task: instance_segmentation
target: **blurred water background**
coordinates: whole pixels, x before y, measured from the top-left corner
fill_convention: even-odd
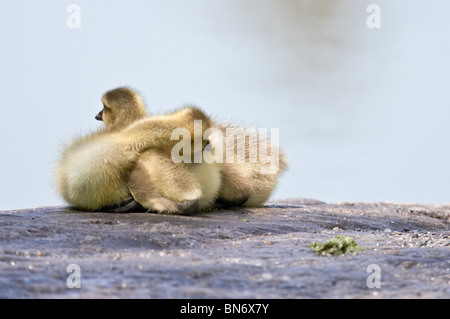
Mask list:
[[[449,202],[450,164],[450,92],[449,88],[450,54],[450,2],[443,0],[406,0],[386,1],[342,0],[260,0],[78,1],[17,1],[2,4],[0,15],[0,128],[1,166],[0,210],[62,204],[52,185],[52,171],[61,145],[76,134],[96,129],[102,124],[93,119],[101,107],[100,97],[106,90],[122,85],[131,85],[143,94],[151,112],[168,112],[186,103],[195,103],[217,118],[262,128],[279,128],[281,145],[290,157],[290,169],[282,177],[272,198],[305,197],[331,202],[352,201],[379,201],[437,203]],[[366,22],[370,14],[366,9],[373,2],[381,8],[381,28],[369,29]],[[69,28],[66,23],[70,13],[65,10],[73,2],[80,8],[81,28]]]

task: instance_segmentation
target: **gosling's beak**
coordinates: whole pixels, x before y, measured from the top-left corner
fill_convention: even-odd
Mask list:
[[[102,121],[103,120],[102,113],[103,115],[103,110],[99,112],[95,117],[96,120]]]

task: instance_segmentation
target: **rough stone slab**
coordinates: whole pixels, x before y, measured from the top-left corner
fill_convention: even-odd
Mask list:
[[[350,203],[330,204],[308,199],[273,200],[264,208],[237,208],[190,216],[176,216],[135,213],[122,214],[82,212],[63,207],[47,207],[25,210],[0,212],[0,298],[433,298],[450,298],[450,205],[401,205],[385,203]],[[323,242],[337,234],[353,236],[358,244],[366,249],[361,252],[337,256],[319,256],[307,246],[314,241]],[[68,289],[66,282],[68,275],[67,266],[71,264],[78,264],[81,270],[81,288]],[[381,288],[369,288],[367,266],[377,264],[381,270]]]

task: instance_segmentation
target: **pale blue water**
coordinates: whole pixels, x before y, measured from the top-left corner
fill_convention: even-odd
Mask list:
[[[101,124],[93,119],[101,107],[100,98],[104,91],[120,85],[130,85],[141,91],[152,111],[165,112],[187,103],[197,104],[216,117],[258,127],[280,129],[280,143],[290,158],[291,168],[283,176],[273,197],[308,197],[330,202],[347,201],[382,201],[438,203],[449,202],[450,158],[449,100],[450,40],[449,1],[420,1],[403,0],[391,1],[328,0],[250,1],[174,1],[77,1],[81,11],[81,29],[69,29],[66,24],[68,3],[49,1],[16,1],[3,4],[0,13],[0,34],[2,41],[0,53],[1,157],[0,210],[62,204],[52,187],[52,169],[58,155],[58,146],[75,134],[97,128]],[[381,29],[368,29],[366,8],[372,2],[381,7]]]

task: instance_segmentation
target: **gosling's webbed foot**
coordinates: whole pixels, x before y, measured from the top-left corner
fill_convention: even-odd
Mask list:
[[[141,212],[147,211],[146,210],[146,209],[132,198],[125,200],[118,204],[112,205],[107,206],[102,208],[100,211],[103,211],[117,213]]]
[[[250,196],[246,196],[244,197],[231,200],[222,198],[218,198],[215,203],[215,205],[217,208],[221,208],[234,207],[243,206]]]
[[[169,214],[190,215],[198,212],[199,208],[199,203],[200,203],[199,199],[190,200],[186,200],[181,202],[176,202],[172,200],[168,199],[164,197],[157,197],[147,201],[143,206],[147,209],[148,212],[152,213],[165,214]]]
[[[193,200],[187,200],[182,202],[177,205],[178,211],[179,214],[186,215],[191,215],[199,211],[200,202],[199,199],[195,199]]]

